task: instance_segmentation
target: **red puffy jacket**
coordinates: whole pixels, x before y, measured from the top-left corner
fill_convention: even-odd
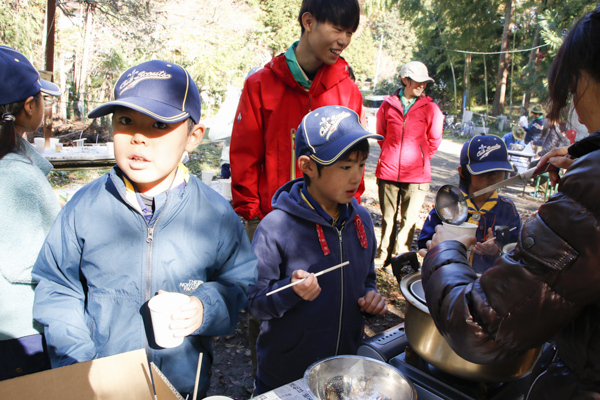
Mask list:
[[[427,183],[431,181],[431,169],[430,160],[435,154],[442,140],[443,128],[443,115],[439,108],[430,97],[422,94],[412,106],[405,117],[401,101],[398,96],[399,90],[391,96],[385,98],[377,114],[377,133],[385,137],[384,141],[379,141],[381,151],[376,171],[376,177],[380,179],[405,183]]]
[[[362,116],[362,96],[356,85],[349,77],[347,62],[340,58],[334,65],[324,65],[318,70],[309,91],[304,90],[295,80],[287,65],[285,55],[281,54],[273,59],[260,70],[253,74],[246,80],[239,103],[233,127],[230,152],[233,204],[236,212],[244,218],[250,220],[257,216],[261,219],[272,210],[271,200],[275,192],[285,183],[302,175],[301,171],[297,170],[294,146],[296,131],[303,117],[312,110],[326,105],[341,105],[352,109]],[[356,196],[360,196],[364,188],[361,184]]]

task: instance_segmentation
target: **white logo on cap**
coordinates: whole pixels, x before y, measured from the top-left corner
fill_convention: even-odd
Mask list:
[[[338,127],[342,120],[352,115],[346,111],[328,118],[322,118],[320,125],[322,125],[319,132],[321,137],[326,136],[326,140],[328,141],[330,136],[336,131]]]
[[[173,76],[164,71],[139,71],[135,69],[128,75],[127,74],[128,78],[119,86],[120,94],[121,94],[127,90],[133,88],[139,83],[145,80],[152,79],[166,80],[171,78]]]
[[[486,146],[482,144],[479,149],[476,155],[480,160],[486,157],[493,151],[501,148],[501,144],[496,144],[492,146]]]

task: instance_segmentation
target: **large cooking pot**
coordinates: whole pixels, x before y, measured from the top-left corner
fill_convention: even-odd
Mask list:
[[[497,364],[489,365],[475,364],[464,359],[454,352],[437,329],[426,304],[420,273],[413,273],[402,278],[400,285],[401,291],[407,301],[405,315],[405,331],[410,346],[424,361],[449,374],[472,381],[491,382],[504,382],[520,378],[530,372],[540,355],[542,347],[529,350],[523,356]]]
[[[304,375],[304,380],[313,398],[320,400],[360,399],[365,400],[385,399],[390,400],[417,400],[417,393],[415,387],[404,375],[391,365],[366,357],[349,355],[326,358],[316,362],[307,369]]]

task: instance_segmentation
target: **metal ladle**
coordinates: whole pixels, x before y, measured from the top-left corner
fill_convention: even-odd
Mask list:
[[[468,209],[467,200],[496,190],[516,182],[523,180],[527,180],[533,177],[537,167],[528,170],[511,178],[502,181],[498,183],[465,196],[458,187],[451,185],[444,185],[437,192],[435,200],[435,208],[438,215],[443,222],[455,225],[460,225],[468,219]],[[536,176],[547,171],[548,167],[536,174]]]

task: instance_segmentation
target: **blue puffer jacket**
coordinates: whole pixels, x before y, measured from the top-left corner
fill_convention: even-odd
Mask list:
[[[212,361],[211,336],[231,333],[236,325],[239,310],[247,304],[247,286],[256,282],[256,260],[242,225],[231,207],[224,199],[193,176],[184,188],[171,190],[155,197],[156,211],[148,225],[139,212],[126,199],[126,187],[117,166],[107,174],[78,191],[60,213],[48,236],[33,270],[33,276],[39,283],[36,289],[33,318],[43,323],[53,368],[138,349],[145,348],[149,357],[162,371],[179,392],[193,393],[199,351],[205,353],[198,392],[204,397],[209,385],[209,372]],[[164,349],[154,345],[147,301],[161,289],[196,296],[204,305],[203,321],[201,327],[176,348]]]
[[[259,260],[258,266],[259,276],[257,285],[249,288],[249,311],[262,321],[257,345],[258,367],[258,378],[268,386],[275,388],[301,378],[308,367],[317,360],[339,354],[355,354],[362,336],[364,320],[357,301],[369,291],[376,290],[376,277],[373,260],[375,256],[376,244],[372,222],[369,213],[353,199],[349,206],[350,217],[339,231],[330,225],[302,199],[301,192],[304,182],[301,178],[285,185],[277,191],[273,199],[273,211],[262,220],[256,231],[253,242],[253,248]],[[316,273],[344,261],[350,261],[349,265],[317,277],[322,293],[313,301],[304,301],[289,288],[267,297],[266,293],[290,283],[292,271],[300,269]],[[325,242],[320,242],[317,225],[321,227]],[[361,231],[365,235],[362,244],[359,235]]]

